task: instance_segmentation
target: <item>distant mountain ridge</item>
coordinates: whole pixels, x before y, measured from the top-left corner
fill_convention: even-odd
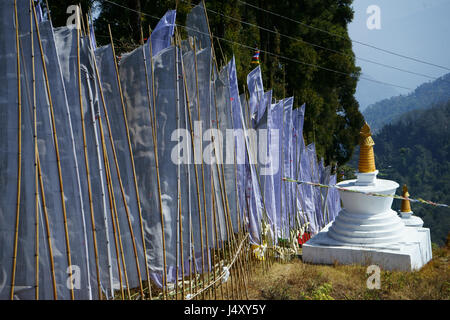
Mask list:
[[[411,93],[407,95],[401,95],[386,99],[380,101],[367,107],[362,113],[365,119],[369,124],[373,132],[378,132],[384,125],[396,122],[403,114],[416,110],[421,110],[428,109],[437,104],[450,100],[450,72],[436,80],[422,84]]]
[[[393,180],[400,184],[397,194],[401,195],[401,186],[406,183],[412,198],[421,198],[439,203],[450,204],[450,138],[450,99],[446,102],[438,104],[430,108],[408,112],[400,116],[396,124],[387,124],[373,136],[376,167],[379,171],[378,178],[383,179]],[[421,217],[424,221],[424,226],[431,228],[431,238],[433,242],[441,246],[445,243],[446,238],[450,231],[450,208],[436,207],[419,203],[411,203],[412,209],[416,215]],[[355,151],[351,160],[346,164],[353,170],[357,170],[358,166],[359,152],[359,146]],[[395,210],[400,209],[400,200],[396,200],[391,207]],[[352,175],[345,178],[352,179]]]
[[[387,85],[383,85],[375,82],[364,80],[367,79],[376,80],[368,74],[361,74],[366,79],[361,79],[358,83],[356,90],[355,97],[359,104],[359,110],[362,112],[369,106],[384,99],[387,99],[391,97],[396,96],[401,93],[393,87]]]
[[[384,126],[373,138],[375,142],[374,148],[377,168],[384,178],[396,181],[401,185],[407,184],[412,198],[421,198],[439,203],[450,204],[450,198],[450,100],[445,103],[440,103],[429,109],[410,112],[400,117],[399,121],[394,124]],[[431,229],[431,241],[443,246],[450,229],[450,209],[417,203],[411,203],[412,209],[415,214],[423,218],[426,227]],[[400,201],[395,201],[392,209],[399,209]]]

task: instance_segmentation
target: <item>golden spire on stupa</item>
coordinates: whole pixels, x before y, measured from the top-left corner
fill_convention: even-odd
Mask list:
[[[401,206],[401,212],[405,212],[406,213],[411,212],[410,201],[408,200],[402,199]],[[409,195],[408,190],[406,184],[404,186],[403,184],[402,195],[405,198],[409,198],[410,194]]]
[[[358,167],[358,171],[364,173],[372,172],[376,171],[375,163],[375,159],[374,155],[373,146],[375,144],[371,136],[370,126],[366,122],[362,128],[360,134],[360,138],[359,142],[360,146],[360,151]]]

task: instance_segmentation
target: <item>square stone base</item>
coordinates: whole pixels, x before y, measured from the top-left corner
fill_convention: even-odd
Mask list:
[[[303,262],[315,264],[333,264],[335,263],[347,265],[351,264],[366,265],[377,265],[383,270],[390,270],[409,271],[418,270],[431,260],[432,256],[430,232],[429,228],[406,227],[405,235],[402,240],[396,243],[386,244],[362,245],[347,244],[339,242],[329,237],[327,232],[332,223],[330,223],[306,243],[302,247],[302,258]]]

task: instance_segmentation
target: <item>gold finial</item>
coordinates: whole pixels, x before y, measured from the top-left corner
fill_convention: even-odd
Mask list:
[[[358,171],[366,173],[367,172],[373,172],[376,170],[373,146],[375,144],[371,136],[370,126],[366,122],[362,128],[360,134],[360,141],[359,139],[360,147],[360,154],[358,167]]]
[[[406,212],[404,213],[411,212],[410,201],[408,200],[403,199],[401,203],[401,212]],[[410,194],[409,195],[408,190],[406,184],[404,186],[403,184],[402,195],[405,198],[409,198]]]

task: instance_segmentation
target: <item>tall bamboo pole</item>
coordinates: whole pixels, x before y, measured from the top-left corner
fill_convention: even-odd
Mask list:
[[[215,233],[215,247],[217,247],[217,252],[219,260],[218,262],[219,266],[219,271],[220,273],[221,252],[224,253],[223,250],[223,245],[221,249],[218,235],[217,219],[216,208],[215,193],[213,190],[212,195],[212,199],[213,217],[213,221]],[[222,299],[224,299],[224,294],[223,287],[224,286],[220,285],[221,295]],[[223,253],[222,258],[225,264],[225,257]],[[213,179],[211,175],[211,184],[213,187]],[[226,286],[225,285],[227,297],[228,295],[228,291]],[[216,280],[215,273],[215,269],[214,272],[214,280]]]
[[[219,165],[216,160],[216,165],[218,172],[218,176],[221,192],[222,201],[224,208],[224,214],[225,224],[229,240],[229,244],[230,258],[235,251],[234,244],[235,239],[231,219],[227,193],[226,190],[226,184],[224,171],[223,164]],[[235,275],[231,280],[232,292],[238,296],[239,292],[237,288],[236,280],[240,279],[239,278],[236,273],[236,269],[234,267],[230,272]],[[214,100],[216,119],[216,124],[217,130],[220,130],[218,122],[218,112],[216,95],[215,90],[215,86],[213,83],[214,91]],[[217,62],[216,65],[217,68]]]
[[[188,249],[189,259],[189,292],[192,296],[193,292],[192,278],[193,272],[193,258],[194,260],[193,252],[195,252],[195,248],[192,230],[191,200],[190,175],[189,164],[188,166],[187,175],[188,187],[188,191],[189,215],[188,220],[189,226],[188,230],[189,242],[189,251]],[[185,125],[187,129],[188,127],[189,98],[188,96],[185,77],[183,60],[182,56],[180,60],[181,72],[181,78],[184,78],[183,86],[185,97],[184,101],[185,119]],[[178,46],[181,50],[181,40],[178,28],[175,32]],[[197,197],[199,194],[197,190]],[[184,300],[186,296],[183,295]],[[194,150],[194,147],[191,148]]]
[[[184,299],[186,290],[185,287],[185,270],[184,253],[183,232],[183,223],[182,214],[181,199],[180,197],[179,204],[179,218],[180,224],[179,224],[180,244],[180,250],[181,262],[180,260],[181,268],[181,276],[182,282],[181,295],[182,299]],[[179,190],[181,193],[181,186],[180,184]],[[177,280],[178,282],[178,277]]]
[[[121,268],[121,257],[123,263],[124,275],[126,279],[126,287],[129,293],[128,281],[126,270],[126,266],[124,262],[123,251],[121,256],[119,250],[119,245],[121,249],[122,247],[121,245],[120,230],[118,231],[116,226],[115,211],[116,208],[114,203],[115,201],[112,188],[111,181],[110,172],[109,167],[106,161],[107,167],[106,171],[107,177],[107,183],[109,199],[110,213],[111,217],[111,221],[113,228],[113,232],[115,249],[117,266],[119,281],[121,296],[122,300],[125,299],[123,287],[122,273]],[[118,243],[120,239],[120,244]]]
[[[130,298],[130,294],[126,269],[119,225],[116,226],[116,218],[117,214],[115,205],[114,192],[112,185],[112,181],[107,152],[103,131],[103,127],[101,119],[99,115],[99,125],[101,136],[102,144],[103,160],[105,168],[105,174],[106,178],[111,219],[113,230],[116,258],[120,288],[121,296],[124,300],[124,292],[122,282],[122,273],[120,263],[120,259],[122,261],[128,294]],[[93,51],[91,51],[95,71],[100,93],[104,111],[105,112],[113,151],[115,151],[109,125],[109,121],[107,117],[105,101],[97,66],[96,59]],[[112,269],[111,261],[108,262],[111,264],[108,266],[109,270],[110,279],[111,293],[113,294],[112,272],[111,267]],[[106,235],[108,244],[109,244],[109,236],[107,231]],[[107,224],[106,214],[104,218],[105,224]],[[108,248],[108,259],[110,260],[109,253],[109,245]],[[88,32],[89,41],[90,43],[90,35]],[[119,177],[119,182],[120,181],[120,174]],[[119,251],[119,246],[120,248],[120,254]]]
[[[152,108],[150,108],[150,100],[149,105],[150,121],[152,125],[153,146],[154,150],[155,163],[156,175],[157,179],[158,197],[160,211],[161,231],[163,254],[163,296],[167,299],[167,269],[166,254],[165,237],[164,218],[162,202],[160,177],[159,170],[158,144],[157,133],[156,106],[155,82],[154,75],[153,55],[151,37],[151,30],[149,26],[149,38],[150,64],[151,72],[152,94]],[[148,82],[147,70],[145,65],[146,76],[147,84],[147,89],[149,89]],[[152,111],[153,113],[153,122],[152,119]]]
[[[214,178],[211,172],[210,179],[211,194],[212,206],[212,217],[213,221],[212,235],[213,243],[212,247],[218,249],[214,250],[211,258],[213,259],[212,264],[213,280],[215,284],[216,280],[216,260],[215,262],[216,250],[217,250],[217,254],[219,259],[218,264],[220,273],[220,247],[219,249],[220,243],[218,237],[217,218],[217,214],[216,210],[218,209],[217,204],[215,197],[215,193]],[[216,285],[212,286],[215,299],[217,299],[216,289]],[[223,299],[223,289],[221,285],[220,288]],[[211,279],[209,276],[208,286],[209,288]],[[215,138],[212,137],[213,143]]]
[[[200,271],[197,266],[197,259],[195,253],[195,246],[192,247],[193,266],[193,271],[195,279],[194,286],[194,291],[196,295],[200,289],[201,290],[199,287],[200,287],[201,279],[200,281],[201,276],[199,273]],[[191,235],[193,244],[194,242],[194,240],[193,229],[191,229]]]
[[[193,129],[191,113],[188,93],[187,90],[186,74],[184,68],[183,60],[181,58],[182,71],[184,82],[185,91],[185,95],[187,106],[189,123],[190,129],[191,139],[192,151],[195,158],[195,152],[194,133]],[[202,237],[201,210],[202,210],[201,205],[200,195],[199,182],[198,172],[196,164],[194,164],[194,170],[196,183],[197,201],[198,211],[199,209],[200,232],[201,242],[203,243]],[[192,231],[191,229],[191,233],[192,243],[193,241]],[[194,251],[193,257],[194,259],[195,260],[195,253]],[[195,261],[194,262],[194,266],[195,265]],[[202,262],[203,264],[203,259]]]
[[[212,53],[213,53],[213,58],[215,62],[216,67],[217,69],[217,61],[215,51],[214,52],[213,39],[212,34],[210,29],[209,24],[208,16],[206,10],[206,6],[204,0],[202,0],[202,4],[204,9],[204,12],[208,28],[208,32],[210,37]],[[228,218],[230,217],[229,212],[229,207],[225,184],[224,184],[225,196],[227,208]],[[225,178],[223,169],[223,165],[222,168],[222,172],[224,183],[225,183]],[[216,119],[217,117],[217,105],[216,107]],[[233,234],[233,240],[234,238],[234,232]],[[219,45],[220,47],[220,42]],[[218,127],[218,122],[217,125]]]
[[[216,279],[216,267],[215,258],[216,254],[213,250],[212,258],[212,262],[213,268],[212,267],[213,276],[213,280],[215,283]],[[215,231],[216,229],[216,221],[215,210],[214,205],[215,207],[215,202],[213,198],[213,195],[214,191],[211,192],[211,193],[213,212],[213,226]],[[216,231],[215,233],[215,237],[211,237],[213,238],[213,248],[218,248],[217,233]],[[214,299],[217,300],[216,286],[213,286]],[[211,190],[214,190],[212,175],[211,174],[210,180]]]
[[[145,264],[147,281],[150,299],[152,299],[151,292],[150,279],[148,262],[146,258],[146,246],[145,242],[144,233],[143,221],[141,211],[139,211],[139,215],[141,236],[143,249]],[[146,83],[148,104],[149,104],[149,110],[150,108],[150,99],[148,81],[146,58],[144,47],[143,32],[141,27],[141,41],[143,57]],[[150,117],[151,119],[151,115],[150,113]]]
[[[283,206],[284,202],[282,201],[283,197],[283,193],[286,201],[286,187],[285,183],[282,179],[281,181],[282,193],[280,197],[280,215],[281,219],[280,223],[282,231],[281,233],[282,237],[284,236],[285,222],[285,220],[283,216]],[[283,98],[282,109],[282,120],[283,118],[282,130],[281,139],[283,139],[284,135],[285,117],[285,100]],[[281,154],[281,177],[285,176],[284,175],[284,144],[282,140],[281,146],[282,151]],[[284,97],[285,97],[285,72],[283,67],[283,97]]]
[[[83,15],[81,3],[79,3],[78,6],[79,10],[78,14],[79,22],[81,26],[83,33],[84,37],[86,34],[86,30],[85,23],[83,17],[85,15]],[[82,31],[78,28],[76,29],[80,30],[80,32]]]
[[[128,299],[131,299],[131,296],[129,284],[126,264],[124,256],[124,252],[123,245],[120,228],[120,225],[118,217],[116,202],[112,185],[111,181],[109,165],[107,162],[108,168],[107,172],[108,172],[109,177],[110,181],[109,185],[111,198],[112,198],[111,205],[112,203],[112,208],[111,212],[113,221],[115,221],[115,227],[114,225],[112,226],[116,229],[119,247],[123,270],[124,274],[126,289],[127,289]]]
[[[211,137],[212,142],[214,145],[214,153],[216,161],[215,160],[215,165],[217,173],[217,177],[219,185],[220,193],[222,201],[222,206],[224,214],[224,215],[227,213],[225,213],[227,209],[226,204],[224,200],[224,196],[223,192],[224,188],[222,181],[220,177],[221,173],[219,161],[216,150],[219,150],[216,144],[216,142],[214,136]],[[216,111],[216,126],[219,131],[219,127],[218,122],[219,122],[218,117],[217,108]],[[216,106],[215,84],[213,83],[214,98],[215,106]],[[230,236],[228,230],[228,225],[227,227],[227,233],[228,237]],[[212,193],[216,192],[215,191],[215,186],[212,190]],[[209,124],[212,125],[212,123]]]
[[[245,204],[246,206],[242,213],[242,217],[243,221],[242,230],[245,234],[249,232],[249,225],[245,221],[245,219],[250,220],[250,213],[248,200],[250,199],[246,195],[245,200]],[[245,263],[247,278],[249,278],[251,273],[254,268],[254,261],[251,251],[246,251],[248,252],[244,255],[245,259]],[[241,118],[242,122],[244,126],[244,131],[246,130],[245,128],[248,127],[248,124],[251,123],[249,116],[248,104],[246,94],[245,85],[244,87],[244,104],[247,104],[244,107],[244,113]],[[244,137],[244,142],[246,153],[247,158],[248,156],[248,146],[247,137]],[[248,246],[250,248],[250,243],[248,237],[246,241]]]
[[[184,282],[185,273],[184,270],[184,261],[183,238],[183,226],[181,200],[181,188],[180,165],[179,163],[177,168],[178,172],[178,181],[177,186],[178,204],[179,238],[180,260],[181,265],[182,283],[181,293],[183,298],[185,293]],[[181,126],[180,112],[179,91],[179,68],[178,61],[179,53],[178,55],[179,45],[175,35],[175,68],[176,66],[175,74],[176,96],[177,114],[176,112],[177,122],[177,127],[180,128]],[[178,289],[178,260],[177,262],[176,288]]]
[[[106,177],[107,183],[109,204],[113,227],[113,232],[115,244],[117,262],[119,281],[120,283],[122,299],[124,299],[124,294],[122,284],[122,279],[118,249],[118,243],[115,225],[114,212],[114,206],[113,202],[115,202],[114,194],[108,156],[106,145],[103,146],[104,150],[103,151]],[[114,145],[114,141],[112,139],[110,126],[106,111],[106,107],[103,92],[99,78],[97,66],[94,59],[94,65],[96,72],[97,80],[99,83],[100,92],[103,105],[103,109],[105,113],[105,117],[107,121],[110,142],[113,147],[113,152],[115,162],[116,161]],[[109,266],[110,272],[110,282],[112,293],[113,291],[112,277],[111,270],[111,265]],[[103,126],[100,119],[100,125],[102,133],[103,131]],[[107,223],[106,215],[105,217],[105,223]],[[109,239],[108,232],[106,237]],[[120,184],[121,183],[120,176],[119,177]],[[117,161],[115,166],[117,167]],[[125,206],[127,205],[125,202]]]
[[[249,232],[248,228],[248,224],[245,220],[249,221],[249,209],[248,200],[247,196],[244,195],[245,203],[245,208],[243,208],[242,215],[242,231],[243,233],[247,233]],[[248,250],[247,252],[245,252],[244,256],[245,264],[244,262],[245,272],[249,279],[251,271],[253,262],[250,258]],[[244,105],[244,112],[241,118],[242,124],[244,127],[244,131],[247,126],[246,123],[248,116],[246,117],[248,107],[247,109]],[[244,142],[245,150],[247,150],[247,144],[246,137],[244,137]],[[244,87],[244,104],[248,103],[247,102],[245,95],[245,85]],[[248,237],[246,241],[248,245],[248,247],[250,247],[249,241]],[[244,186],[245,190],[246,186]]]
[[[105,163],[105,173],[107,182],[108,196],[110,211],[112,219],[114,240],[115,242],[116,253],[118,272],[121,294],[123,300],[124,298],[124,293],[122,285],[122,277],[118,249],[117,237],[115,223],[115,218],[114,211],[115,205],[113,204],[115,201],[113,194],[114,192],[112,185],[111,178],[111,174],[109,164],[109,160],[108,158],[106,145],[104,141],[104,136],[102,142],[104,165]],[[107,267],[111,270],[109,271],[110,275],[110,283],[112,294],[113,292],[112,275],[111,264]],[[100,128],[103,133],[102,123],[101,125],[101,119],[99,119],[100,123]],[[123,253],[122,251],[122,260],[124,263]],[[105,223],[107,223],[107,220],[105,216]],[[124,269],[126,273],[126,268],[124,264]],[[107,232],[107,236],[109,240],[108,232]],[[109,245],[109,241],[108,239],[108,244]],[[109,250],[109,246],[107,249]]]
[[[195,71],[196,91],[197,109],[198,117],[198,121],[201,122],[201,116],[199,96],[198,78],[197,63],[196,44],[194,40],[194,61]],[[203,227],[201,210],[199,210],[200,237],[201,241],[201,247],[202,269],[202,273],[201,275],[203,287],[204,290],[204,275],[205,269],[204,271],[205,261],[204,253],[203,232]],[[206,218],[207,209],[206,208],[206,195],[204,177],[204,169],[203,156],[201,156],[201,163],[202,185],[203,202],[204,210],[204,214]],[[202,294],[203,299],[205,294]],[[201,139],[200,144],[202,147]],[[206,236],[207,234],[207,228],[206,230]]]
[[[188,182],[188,190],[189,212],[188,220],[189,224],[188,226],[189,246],[188,254],[189,254],[189,290],[190,296],[194,294],[193,280],[192,278],[195,273],[195,245],[194,238],[192,230],[192,207],[191,190],[191,172],[190,167],[188,164],[187,176],[186,178]],[[184,110],[185,114],[184,121],[187,130],[192,130],[192,124],[189,117],[189,113],[190,109],[188,92],[185,75],[183,58],[182,55],[180,60],[181,72],[181,76],[183,80],[183,92],[185,96],[184,103]],[[176,34],[178,41],[178,45],[181,49],[181,38],[178,28]],[[196,188],[197,202],[199,201],[198,196],[199,198],[198,183],[197,176],[194,175],[196,179]],[[191,134],[191,143],[193,144],[192,133]],[[192,150],[195,150],[194,146],[192,145]],[[194,172],[196,168],[194,163]]]
[[[110,26],[108,23],[108,27],[113,55],[114,63],[116,71],[117,82],[119,90],[121,101],[122,108],[126,130],[131,164],[132,164],[133,174],[134,181],[138,207],[138,211],[141,212],[141,207],[138,188],[137,183],[134,159],[132,151],[131,141],[129,131],[123,95],[119,76],[119,72],[115,54],[114,45]],[[135,258],[136,262],[136,266],[141,296],[144,296],[141,276],[139,262],[135,240],[134,234],[128,210],[126,209],[126,213],[132,241]]]
[[[211,169],[211,175],[210,179],[211,185],[211,195],[213,206],[212,204],[213,212],[213,221],[214,227],[212,231],[216,236],[216,244],[213,245],[213,247],[218,246],[217,232],[216,209],[216,201],[214,198],[215,191],[213,172]],[[220,173],[217,154],[216,150],[218,150],[215,140],[214,136],[212,136],[211,139],[214,146],[214,155],[216,159],[215,164],[218,176],[218,180],[220,187],[221,192],[222,190],[222,186],[220,178]],[[206,238],[208,249],[208,254],[210,254],[208,235],[209,228],[207,226],[206,211],[205,213],[205,225],[207,229],[207,234],[206,232],[207,240]],[[213,260],[213,267],[214,281],[215,279],[215,264]],[[211,279],[212,278],[208,277],[208,287],[210,287]],[[216,297],[215,286],[213,286],[214,294]],[[216,120],[217,127],[218,129],[218,120]],[[218,119],[217,112],[216,113],[216,119]],[[194,45],[194,53],[195,51],[195,43]],[[223,196],[221,193],[222,199],[223,201]],[[210,264],[209,259],[208,260],[208,264]],[[212,125],[211,121],[209,125]],[[215,97],[215,91],[214,94]],[[224,206],[223,202],[222,203]],[[225,211],[225,206],[224,209]],[[213,239],[214,241],[214,236]],[[213,257],[214,259],[214,254]]]
[[[47,229],[47,238],[49,249],[49,253],[51,269],[53,289],[54,299],[57,299],[56,283],[54,265],[52,248],[48,218],[47,207],[46,209],[45,193],[43,187],[43,181],[41,173],[38,148],[37,139],[37,114],[36,87],[35,66],[34,39],[32,13],[32,8],[34,5],[32,0],[30,0],[30,28],[31,50],[32,69],[33,111],[34,148],[35,150],[35,221],[35,276],[35,299],[39,300],[39,184],[41,187],[42,201]]]
[[[29,2],[30,32],[31,56],[32,72],[32,92],[33,120],[33,127],[34,149],[35,182],[35,300],[39,300],[39,195],[38,172],[38,164],[37,166],[38,158],[37,131],[36,88],[35,66],[34,45],[34,38],[33,29],[32,10],[33,2],[30,0]]]
[[[60,194],[63,217],[64,222],[65,242],[68,266],[72,267],[69,235],[67,219],[67,215],[65,203],[64,188],[63,189],[62,172],[59,151],[58,141],[56,131],[56,127],[55,118],[53,110],[53,105],[48,78],[48,75],[46,65],[40,33],[37,18],[36,11],[33,5],[34,20],[36,28],[36,32],[39,44],[40,50],[43,69],[45,78],[46,88],[49,103],[50,115],[51,113],[52,130],[54,143],[57,162],[59,182],[60,188]],[[68,281],[70,282],[70,295],[72,300],[74,300],[74,290],[72,281]]]
[[[124,300],[124,295],[122,283],[122,277],[120,263],[121,259],[125,281],[125,285],[127,290],[128,298],[131,299],[131,294],[128,279],[126,263],[125,261],[123,245],[120,228],[114,191],[112,184],[111,172],[110,170],[109,161],[105,145],[103,152],[104,160],[108,191],[111,217],[113,226],[115,245],[117,260],[118,273],[119,277],[121,292],[121,296]],[[96,72],[97,78],[99,80],[98,72]],[[104,111],[106,112],[105,104],[104,106]],[[120,177],[119,173],[119,182],[121,183]],[[123,205],[127,206],[126,201]],[[94,59],[94,64],[96,67],[96,63]],[[111,143],[113,146],[113,142],[111,139]],[[118,168],[116,162],[116,170]],[[100,93],[103,93],[102,88]],[[112,133],[109,131],[110,135]],[[109,126],[109,119],[108,122]]]
[[[225,230],[227,235],[228,243],[227,249],[228,249],[227,255],[229,259],[230,259],[232,255],[231,240],[231,236],[228,223],[227,216],[227,211],[226,202],[224,196],[223,186],[222,185],[221,173],[216,160],[217,180],[218,178],[219,187],[219,191],[221,199],[223,211],[223,216],[225,223]],[[233,283],[233,279],[232,278],[231,285],[231,291],[232,299],[235,299],[234,294],[235,296],[235,292]],[[220,223],[219,225],[219,231],[220,229]],[[223,249],[225,250],[224,246]],[[222,233],[222,231],[219,232]]]
[[[98,68],[95,57],[93,59],[97,82],[99,83],[99,88],[103,109],[108,131],[108,135],[110,142],[117,176],[125,209],[128,210],[128,206],[119,167],[116,151],[107,109],[106,106],[103,90],[100,79]],[[118,241],[120,241],[120,247],[122,247],[120,234],[117,237],[115,224],[116,222],[115,213],[117,216],[117,210],[115,206],[115,200],[110,169],[108,157],[106,149],[105,148],[104,154],[106,169],[110,202],[111,214],[114,232],[114,238],[115,242],[118,267],[118,272],[121,289],[122,299],[124,299],[124,295],[122,285],[122,279],[119,256]],[[126,279],[126,286],[129,294],[129,290],[127,276],[125,263],[123,255],[123,249],[121,253],[124,270],[124,274]],[[100,121],[101,130],[103,133],[103,126]],[[120,228],[118,225],[117,228],[120,232]],[[151,296],[151,289],[150,292],[150,298]],[[145,246],[144,251],[145,253]]]
[[[220,241],[218,241],[218,246],[220,246],[220,251],[222,254],[222,260],[225,267],[227,259],[227,258],[231,257],[229,252],[225,253],[225,244],[223,239],[222,238],[223,231],[220,223],[217,223],[216,232],[217,235],[217,230],[220,235]],[[218,199],[216,199],[216,195],[215,190],[213,193],[212,191],[213,197],[213,201],[215,202],[216,206],[213,207],[213,213],[215,217],[216,220],[218,220],[217,215],[218,217],[218,213],[215,211],[216,207],[218,212]],[[230,297],[232,297],[232,293],[230,296],[229,289],[229,284],[228,282],[224,285],[225,287],[225,292],[228,300]],[[224,211],[223,205],[222,201],[222,207]],[[227,235],[228,237],[228,232]]]
[[[40,163],[39,155],[38,153],[37,160],[38,174],[40,190],[41,197],[45,223],[46,229],[46,235],[49,253],[50,265],[52,280],[52,284],[54,301],[58,299],[57,295],[57,291],[55,271],[53,251],[52,246],[50,226],[49,223],[47,206],[46,201],[43,181]]]
[[[237,239],[240,243],[242,236],[241,238],[242,233],[240,229],[241,229],[241,215],[238,190],[238,186],[237,179],[238,181],[237,172],[236,146],[233,149],[233,158],[235,186],[236,207],[237,211],[236,213],[237,217]],[[246,275],[244,269],[243,262],[242,258],[243,254],[240,254],[240,258],[238,261],[239,270],[245,291],[248,300],[248,293],[246,281]],[[234,119],[233,108],[231,108],[231,117],[232,127],[235,127],[234,123]]]
[[[88,192],[90,212],[92,230],[94,251],[96,267],[98,298],[102,301],[102,293],[100,279],[99,263],[97,243],[93,202],[92,190],[87,147],[85,122],[83,102],[82,99],[81,67],[80,54],[80,30],[76,27],[77,33],[77,61],[78,83],[79,103],[81,119],[81,125],[82,129],[84,157],[86,174],[86,179],[88,188]]]
[[[22,156],[21,152],[22,146],[22,136],[21,132],[22,128],[21,111],[22,107],[21,98],[21,80],[20,57],[19,30],[17,10],[17,5],[16,0],[14,0],[15,27],[16,39],[16,51],[17,55],[16,59],[17,65],[17,82],[18,104],[18,162],[17,185],[16,212],[13,253],[12,262],[11,288],[10,295],[10,299],[13,300],[14,298],[15,281],[16,271],[16,266],[18,243],[18,238],[20,215],[21,186],[21,176]]]
[[[103,156],[103,160],[106,179],[110,204],[112,203],[111,200],[111,192],[112,188],[109,187],[109,183],[111,182],[109,168],[109,162],[107,154],[107,150],[105,140],[103,127],[102,120],[99,113],[98,120],[101,138]],[[108,260],[108,270],[110,281],[110,286],[111,294],[113,297],[113,288],[112,265],[110,252],[109,241],[109,233],[107,225],[108,225],[107,219],[106,212],[104,212],[104,217],[106,233],[107,248]],[[94,47],[90,51],[94,65],[94,69],[103,106],[105,109],[105,103],[103,91],[98,71],[95,54],[94,53]],[[89,44],[91,42],[90,31],[88,33]],[[89,25],[89,19],[86,15],[86,20]],[[112,210],[112,206],[110,205],[110,210]],[[119,270],[120,273],[120,267]],[[122,291],[123,294],[123,288]]]

